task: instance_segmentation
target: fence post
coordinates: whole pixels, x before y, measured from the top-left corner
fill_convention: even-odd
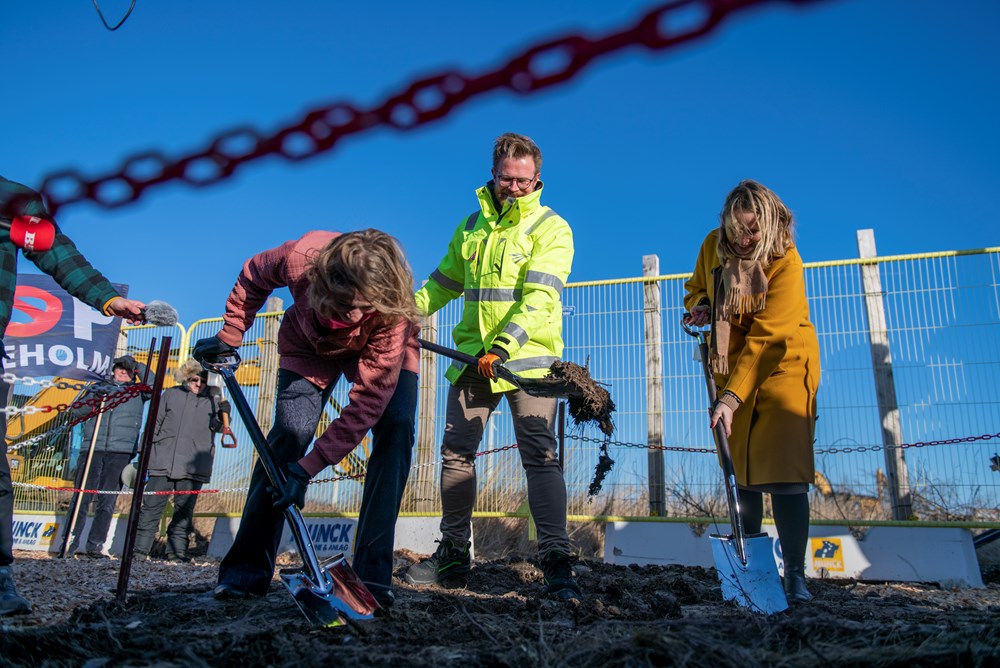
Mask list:
[[[661,347],[662,341],[660,284],[656,281],[643,282],[646,393],[647,397],[647,429],[649,492],[650,516],[666,516],[665,489],[665,467],[662,447],[663,443],[663,377]],[[642,257],[643,277],[659,277],[659,259],[657,255],[646,255]]]
[[[435,510],[437,495],[434,488],[435,470],[430,464],[434,462],[438,447],[435,437],[437,410],[436,400],[437,394],[437,372],[438,356],[421,348],[420,355],[420,387],[418,419],[416,464],[418,468],[416,484],[414,487],[413,504],[415,512],[426,512]],[[424,318],[422,322],[421,336],[426,340],[437,343],[437,332],[438,314],[434,313]]]
[[[258,341],[258,347],[260,359],[260,370],[256,414],[259,425],[263,434],[267,435],[273,423],[278,365],[279,361],[278,348],[278,333],[280,325],[280,317],[269,317],[264,319],[264,334]],[[283,300],[279,297],[268,297],[264,310],[265,314],[283,311]]]
[[[879,266],[877,263],[860,265],[862,275],[868,324],[871,356],[881,423],[885,462],[894,520],[908,520],[912,514],[911,498],[906,465],[902,446],[902,430],[895,389]],[[859,258],[877,258],[873,229],[857,230]]]

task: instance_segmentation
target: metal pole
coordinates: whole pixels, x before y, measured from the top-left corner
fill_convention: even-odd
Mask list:
[[[903,521],[911,519],[912,503],[907,467],[902,446],[902,425],[896,394],[888,328],[885,311],[879,264],[866,264],[860,266],[865,294],[865,304],[868,317],[868,331],[876,394],[881,421],[885,463],[894,520]],[[860,258],[877,258],[873,229],[856,231]]]
[[[121,603],[125,603],[138,522],[141,509],[142,499],[152,446],[155,425],[170,352],[171,337],[163,337],[159,352],[150,402],[139,455],[138,467],[129,514],[115,598]],[[151,358],[153,348],[156,342],[155,337],[151,342],[147,361]]]
[[[70,520],[64,533],[62,544],[58,557],[63,558],[67,556],[67,552],[73,530],[74,530],[84,495],[82,491],[74,494],[72,506],[70,513]],[[101,401],[93,433],[90,442],[80,486],[80,490],[85,490],[92,462],[92,458],[102,419],[106,396],[102,395]]]
[[[660,283],[651,280],[643,284],[646,398],[648,487],[649,493],[649,515],[656,517],[666,516],[665,469],[664,452],[662,448],[664,437],[663,398],[663,378],[661,308]],[[659,258],[655,255],[646,255],[642,258],[643,276],[650,278],[659,276]]]

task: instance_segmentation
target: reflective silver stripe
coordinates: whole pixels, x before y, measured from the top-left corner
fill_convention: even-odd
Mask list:
[[[470,231],[474,228],[480,212],[481,211],[477,210],[470,215],[466,220],[465,231]]]
[[[561,296],[564,288],[563,282],[555,275],[547,273],[535,271],[528,271],[525,276],[524,283],[534,283],[551,287],[555,289],[557,293]]]
[[[516,372],[542,368],[548,369],[555,362],[560,358],[553,356],[540,356],[538,357],[524,358],[507,362],[503,365],[511,371]]]
[[[504,328],[503,333],[508,335],[515,339],[520,346],[524,346],[528,341],[529,337],[526,331],[521,327],[515,323],[511,322]]]
[[[463,283],[450,278],[441,272],[440,269],[435,269],[432,273],[430,277],[437,282],[443,287],[454,292],[462,292],[463,287]]]
[[[457,361],[452,361],[451,363],[451,367],[461,372],[462,371],[467,367],[467,365],[461,362]]]
[[[520,301],[522,292],[520,289],[492,288],[468,288],[464,290],[465,300],[471,302],[488,301],[497,302],[515,302]]]
[[[558,215],[552,210],[550,209],[540,217],[536,222],[526,229],[525,233],[526,235],[530,234],[543,222],[549,218],[553,216]]]

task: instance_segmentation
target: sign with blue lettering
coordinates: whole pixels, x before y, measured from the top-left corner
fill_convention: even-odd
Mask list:
[[[41,522],[39,516],[16,516],[13,522],[13,545],[14,549],[35,550],[51,546],[58,529],[58,523],[51,521],[44,521],[50,518],[44,518]]]
[[[353,553],[353,543],[357,522],[355,518],[321,517],[305,517],[304,520],[309,537],[317,553],[321,557],[331,556],[342,553],[350,557]],[[292,550],[298,550],[293,538],[286,525],[279,551]]]
[[[17,374],[36,377],[55,376],[90,381],[101,380],[109,375],[121,323],[119,318],[104,315],[68,294],[48,275],[18,274],[14,299],[12,319],[4,338],[5,353],[4,369]],[[127,295],[128,286],[113,284],[121,295]]]

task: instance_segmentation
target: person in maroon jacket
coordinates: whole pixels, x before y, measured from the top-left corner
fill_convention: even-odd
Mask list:
[[[288,287],[295,302],[285,313],[278,335],[279,366],[275,420],[267,438],[277,466],[286,472],[285,494],[275,500],[268,491],[269,482],[259,462],[254,468],[241,522],[233,544],[221,564],[215,598],[226,599],[265,595],[270,585],[284,521],[283,511],[290,503],[302,508],[309,480],[328,465],[335,465],[358,445],[370,429],[373,434],[355,543],[354,570],[382,606],[393,604],[391,587],[394,529],[409,472],[414,441],[419,355],[417,313],[413,295],[413,278],[398,242],[388,234],[372,229],[346,233],[313,231],[248,259],[227,301],[224,325],[218,335],[196,342],[193,356],[199,360],[237,348],[269,295],[275,288]],[[306,454],[334,386],[343,375],[352,383],[348,403]]]

